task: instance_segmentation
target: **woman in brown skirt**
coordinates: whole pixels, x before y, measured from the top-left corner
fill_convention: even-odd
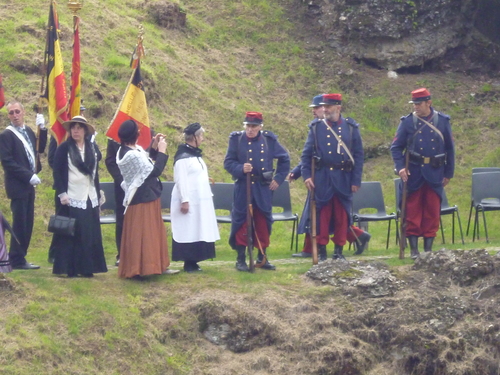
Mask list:
[[[124,204],[125,208],[125,213],[120,252],[120,260],[118,272],[119,277],[124,278],[140,277],[153,274],[174,273],[166,269],[170,263],[168,255],[168,250],[166,230],[161,215],[161,203],[160,199],[162,187],[159,177],[164,169],[168,159],[164,135],[158,133],[154,138],[149,155],[142,147],[136,144],[139,134],[138,124],[131,120],[126,120],[120,127],[118,134],[121,141],[121,146],[117,154],[116,161],[123,177],[122,187],[125,192]],[[154,164],[148,156],[156,156]]]

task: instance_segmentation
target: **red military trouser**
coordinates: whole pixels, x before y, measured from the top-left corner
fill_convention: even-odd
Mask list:
[[[332,216],[334,223],[334,233],[333,242],[337,245],[344,246],[347,240],[348,220],[347,213],[340,201],[335,195],[320,211],[319,226],[319,233],[317,236],[317,243],[320,245],[327,245],[330,239],[329,229]]]
[[[351,225],[352,231],[350,229],[347,234],[347,241],[351,243],[355,242],[357,237],[358,237],[365,232],[361,229],[353,225],[352,227]],[[304,246],[302,252],[308,253],[312,253],[312,246],[311,237],[309,233],[306,233],[304,241]]]
[[[266,217],[263,214],[256,206],[253,206],[253,226],[254,230],[253,237],[253,246],[261,250],[269,247],[270,241],[270,237],[268,229]],[[238,230],[235,235],[236,245],[247,246],[247,223],[245,222]]]
[[[406,209],[406,236],[435,237],[439,227],[441,201],[439,196],[428,184],[424,183],[418,190],[408,195]]]

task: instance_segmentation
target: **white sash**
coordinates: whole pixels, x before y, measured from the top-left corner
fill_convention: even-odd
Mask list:
[[[29,145],[25,137],[17,130],[11,125],[10,125],[5,129],[12,131],[18,138],[23,144],[27,154],[29,154],[29,156],[31,156],[33,163],[33,172],[37,173],[36,172],[36,161],[34,153],[34,151],[31,145]]]
[[[329,126],[325,119],[322,119],[323,122],[326,126],[329,131],[333,134],[336,139],[338,143],[337,152],[337,154],[340,154],[340,147],[344,148],[354,167],[355,163],[354,159],[349,149],[332,128],[332,127]]]

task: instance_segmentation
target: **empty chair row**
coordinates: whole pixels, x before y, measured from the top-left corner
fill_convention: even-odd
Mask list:
[[[299,218],[298,214],[292,212],[289,182],[286,181],[274,192],[272,206],[281,212],[273,212],[273,217],[274,221],[293,221],[290,249],[295,245],[296,251],[298,248],[298,235],[297,230]],[[216,183],[211,185],[216,213],[217,222],[222,224],[227,223],[231,223],[231,212],[233,199],[234,183]],[[100,218],[101,224],[112,224],[116,223],[116,217],[114,212],[116,208],[115,201],[114,182],[101,182],[100,186],[106,197],[106,201],[101,208],[104,211],[108,210],[113,212],[105,212]],[[172,193],[175,183],[171,181],[166,181],[162,183],[161,206],[163,210],[170,210]],[[162,217],[164,222],[170,222],[171,218],[170,213],[163,212]],[[226,212],[220,213],[221,209]]]

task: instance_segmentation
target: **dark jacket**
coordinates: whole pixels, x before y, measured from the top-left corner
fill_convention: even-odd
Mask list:
[[[449,116],[438,112],[437,120],[437,124],[433,124],[434,117],[427,121],[431,123],[442,133],[443,139],[430,127],[420,120],[414,121],[413,114],[402,117],[391,147],[391,152],[394,162],[396,170],[399,171],[405,167],[405,155],[408,150],[412,152],[416,153],[422,157],[430,157],[438,155],[443,155],[443,164],[437,167],[430,164],[409,162],[408,192],[412,192],[417,190],[426,182],[440,197],[443,189],[443,178],[452,178],[454,174],[455,160],[454,142],[452,134]]]
[[[301,159],[301,172],[304,180],[312,177],[312,157],[316,156],[319,160],[316,164],[314,183],[315,187],[315,196],[318,218],[321,209],[335,196],[340,200],[346,212],[350,224],[352,219],[350,213],[352,202],[352,186],[361,186],[361,181],[364,159],[364,155],[361,136],[359,130],[359,126],[352,118],[345,118],[341,116],[337,123],[331,124],[332,128],[350,150],[354,160],[354,167],[350,168],[341,167],[352,162],[343,147],[338,148],[338,142],[323,120],[317,119],[310,124],[310,128]],[[310,217],[309,203],[311,198],[309,194],[299,225],[299,233],[309,233]],[[335,230],[330,225],[330,234]]]
[[[68,175],[69,171],[68,155],[69,149],[69,139],[58,146],[54,157],[53,170],[54,185],[57,195],[67,192],[68,188],[69,179]],[[96,189],[97,193],[98,199],[100,199],[100,191],[98,171],[98,162],[102,159],[102,155],[99,149],[95,143],[92,143],[97,156],[96,163],[96,173],[94,177],[94,185]]]
[[[29,183],[34,173],[31,169],[28,157],[22,141],[11,131],[6,129],[0,135],[0,157],[5,173],[5,186],[7,195],[9,199],[21,199],[27,197],[34,187]],[[44,152],[47,141],[47,128],[40,131],[38,150],[35,150],[35,159],[38,160],[37,153]],[[36,136],[32,129],[26,126],[26,130],[33,146],[36,148]],[[37,162],[36,174],[40,172],[42,168],[40,163]]]
[[[264,172],[273,173],[274,158],[278,160],[273,178],[279,185],[285,180],[290,168],[289,154],[279,142],[276,135],[269,131],[260,131],[258,136],[249,140],[245,133],[240,131],[231,133],[228,148],[224,162],[224,167],[232,176],[235,181],[232,215],[232,225],[229,243],[234,247],[234,241],[236,232],[246,220],[247,203],[246,196],[246,175],[243,171],[243,165],[248,162],[253,165],[252,177],[255,181],[251,186],[252,203],[263,213],[266,218],[269,233],[271,233],[272,217],[272,197],[273,193],[269,188],[270,180],[267,184],[260,181],[263,177]]]

